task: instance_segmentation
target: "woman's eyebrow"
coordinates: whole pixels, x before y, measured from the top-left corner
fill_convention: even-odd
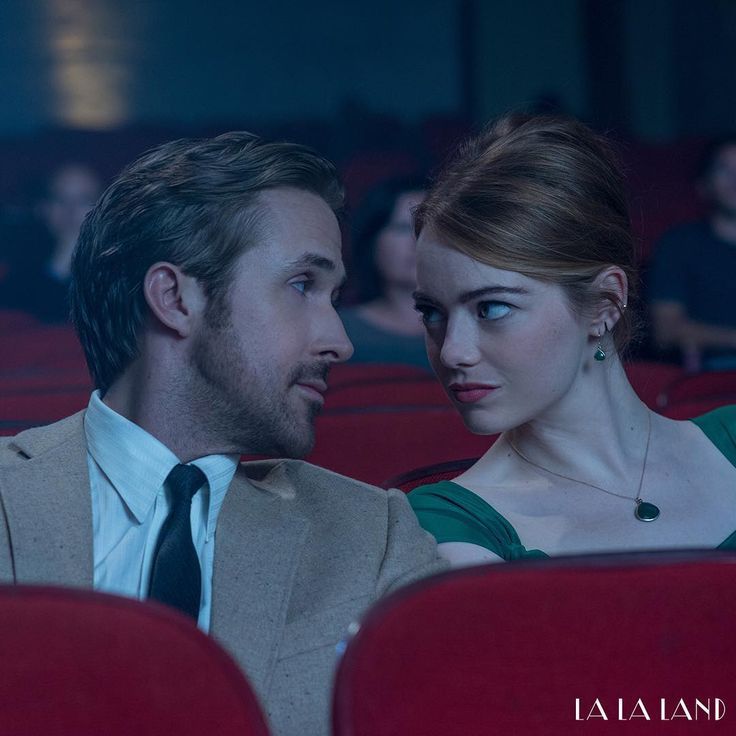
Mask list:
[[[415,301],[423,301],[435,303],[437,302],[434,299],[428,295],[418,290],[413,292],[412,296]]]
[[[464,304],[484,296],[495,296],[504,294],[525,295],[529,294],[528,289],[521,287],[499,286],[489,286],[461,293],[457,300],[461,303]],[[434,302],[435,300],[428,295],[420,291],[415,291],[413,294],[414,299],[423,301]]]
[[[504,294],[523,295],[529,295],[528,289],[521,287],[502,286],[498,285],[496,286],[489,286],[462,293],[459,297],[459,302],[464,304],[484,296]]]

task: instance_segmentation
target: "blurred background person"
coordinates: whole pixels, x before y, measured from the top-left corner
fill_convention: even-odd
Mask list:
[[[714,142],[707,148],[700,168],[699,191],[709,207],[709,213],[704,219],[678,226],[665,234],[655,248],[650,278],[651,315],[655,341],[660,347],[679,350],[686,368],[693,371],[736,369],[736,303],[734,299],[733,282],[736,275],[736,135],[731,135]]]
[[[7,236],[6,249],[7,269],[0,293],[0,300],[4,307],[25,311],[45,322],[66,322],[68,318],[68,302],[67,295],[72,254],[83,219],[101,193],[101,179],[89,165],[78,162],[70,162],[57,167],[47,179],[32,208],[31,217],[14,225]]]
[[[370,192],[356,214],[352,240],[354,288],[357,292],[358,304],[340,311],[347,332],[355,348],[352,362],[373,363],[400,363],[429,368],[424,345],[423,327],[414,306],[413,292],[416,287],[416,241],[413,233],[412,212],[424,197],[425,179],[418,177],[385,180]]]

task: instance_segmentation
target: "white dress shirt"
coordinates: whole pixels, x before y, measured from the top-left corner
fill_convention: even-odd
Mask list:
[[[141,599],[147,597],[152,558],[161,527],[171,507],[163,486],[168,474],[180,461],[166,446],[143,429],[111,409],[101,399],[96,390],[91,396],[84,422],[88,451],[88,463],[91,487],[93,538],[94,589]],[[193,497],[191,511],[192,538],[200,562],[202,586],[198,626],[208,632],[210,622],[213,562],[217,517],[239,461],[238,455],[211,455],[192,461],[205,475],[208,481]]]

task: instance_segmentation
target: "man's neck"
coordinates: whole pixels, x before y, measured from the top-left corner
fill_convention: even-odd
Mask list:
[[[103,398],[104,403],[114,411],[142,428],[171,450],[183,464],[195,459],[214,454],[242,454],[236,447],[226,447],[212,441],[200,422],[193,421],[185,403],[180,400],[170,381],[158,381],[139,364],[131,367],[110,387]]]

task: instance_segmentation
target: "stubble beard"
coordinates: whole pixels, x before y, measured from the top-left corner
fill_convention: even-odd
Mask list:
[[[221,439],[221,444],[240,454],[296,458],[302,458],[310,452],[314,444],[314,424],[322,406],[317,402],[310,402],[301,397],[291,395],[298,380],[313,377],[325,378],[328,371],[327,367],[303,363],[296,366],[285,381],[269,366],[258,366],[237,348],[237,342],[227,326],[209,331],[198,340],[194,348],[192,359],[196,384],[193,388],[194,400],[209,421],[211,433]]]

